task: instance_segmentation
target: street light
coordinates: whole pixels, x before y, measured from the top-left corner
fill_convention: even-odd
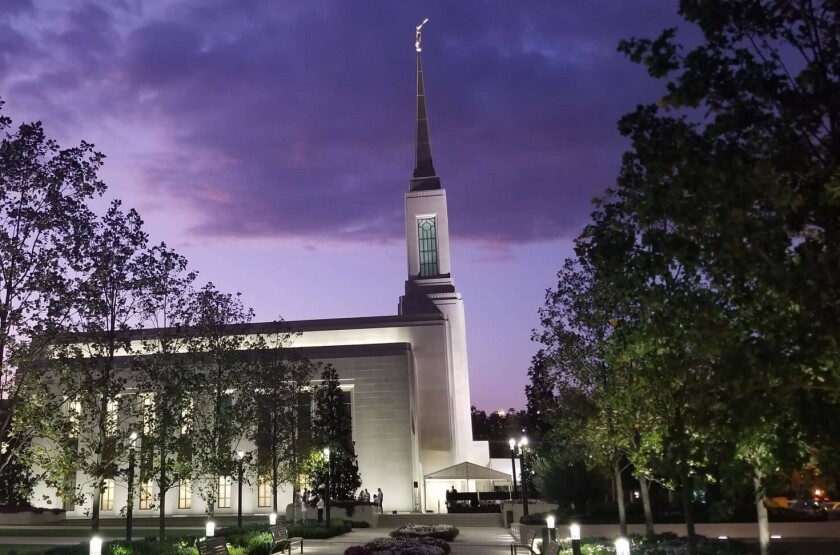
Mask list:
[[[527,495],[525,460],[525,450],[528,444],[528,440],[526,436],[523,436],[519,443],[520,456],[521,478],[522,499],[523,511],[524,517],[529,515]]]
[[[136,449],[136,443],[138,436],[137,432],[132,432],[129,437],[130,440],[129,445],[128,478],[127,476],[128,484],[127,502],[126,513],[126,542],[132,542],[133,513],[134,495],[134,485],[136,457],[135,451]]]
[[[324,447],[323,452],[327,463],[326,484],[325,499],[326,521],[326,526],[328,529],[331,525],[330,512],[330,476],[331,472],[330,455],[330,451],[329,447]]]
[[[512,467],[513,485],[513,489],[511,497],[512,500],[516,498],[517,492],[516,470],[515,465],[516,441],[514,438],[509,439],[510,452]]]
[[[245,453],[241,451],[237,451],[238,465],[238,528],[242,528],[242,503],[243,481],[243,461]]]

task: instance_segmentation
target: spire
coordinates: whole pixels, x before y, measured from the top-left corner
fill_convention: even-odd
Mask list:
[[[425,19],[416,29],[416,37],[415,46],[417,54],[417,101],[416,124],[416,146],[415,167],[410,184],[410,191],[420,190],[440,189],[440,181],[435,172],[432,159],[429,128],[425,96],[425,90],[422,67],[421,46],[421,28],[429,19]]]

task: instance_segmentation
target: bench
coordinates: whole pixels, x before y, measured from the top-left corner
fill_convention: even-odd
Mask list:
[[[534,550],[533,545],[537,535],[537,529],[532,529],[524,534],[524,537],[517,537],[520,535],[512,529],[511,531],[514,536],[515,541],[510,543],[510,551],[511,555],[515,555],[520,548],[527,549],[530,554],[537,555],[537,552]]]
[[[561,547],[559,543],[552,541],[551,541],[548,546],[547,550],[545,551],[545,555],[558,555]]]
[[[269,554],[273,553],[278,546],[281,546],[281,551],[288,549],[288,553],[291,555],[293,545],[300,545],[300,552],[303,552],[303,537],[289,537],[288,530],[283,526],[275,525],[268,528],[272,535],[272,545],[269,551]]]
[[[210,537],[206,538],[203,538],[196,541],[196,546],[200,555],[228,555],[227,543],[224,537]]]

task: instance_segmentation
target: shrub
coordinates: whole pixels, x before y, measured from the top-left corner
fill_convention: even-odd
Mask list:
[[[446,541],[452,541],[459,535],[459,531],[455,526],[445,524],[427,525],[407,524],[388,534],[394,538],[423,538],[427,537],[440,539]]]

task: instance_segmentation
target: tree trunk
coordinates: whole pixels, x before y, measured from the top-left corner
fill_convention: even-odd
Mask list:
[[[689,546],[689,553],[692,555],[697,555],[697,541],[695,527],[692,499],[692,488],[691,479],[686,471],[681,472],[682,495],[685,521],[686,525],[686,529]]]
[[[166,452],[164,447],[161,447],[160,457],[161,457],[160,477],[158,482],[159,486],[159,540],[162,541],[165,539],[166,529],[165,520],[166,494],[168,490],[166,471]]]
[[[99,522],[100,504],[102,489],[102,480],[100,479],[94,486],[91,516],[91,531],[92,535],[97,535],[99,530]]]
[[[614,471],[616,491],[616,499],[619,515],[620,531],[621,535],[626,537],[628,534],[623,485],[622,480],[621,463],[619,459],[616,459],[614,466]]]
[[[764,503],[764,494],[762,484],[763,473],[760,470],[756,469],[753,477],[755,494],[755,500],[757,512],[757,516],[759,535],[759,539],[760,555],[769,555],[769,547],[770,539],[768,517],[767,509]]]
[[[639,475],[638,480],[639,478],[645,520],[646,532],[647,537],[651,538],[655,535],[654,524],[650,500],[649,494],[650,482],[644,475]]]

